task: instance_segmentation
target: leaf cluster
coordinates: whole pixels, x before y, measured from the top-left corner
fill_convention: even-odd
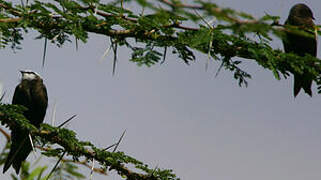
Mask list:
[[[105,3],[98,0],[76,0],[34,1],[23,5],[10,3],[10,1],[0,0],[0,26],[0,42],[2,47],[9,45],[13,48],[19,48],[25,32],[32,29],[39,32],[38,39],[46,38],[60,47],[66,42],[71,42],[73,38],[78,39],[85,43],[89,38],[88,33],[95,33],[110,37],[113,47],[125,46],[133,51],[130,60],[140,66],[145,65],[149,67],[155,64],[164,62],[167,52],[174,54],[186,64],[196,60],[193,49],[208,55],[210,59],[220,62],[220,67],[233,72],[234,78],[238,80],[239,85],[247,84],[247,80],[252,76],[240,67],[246,59],[252,59],[264,68],[270,69],[276,79],[289,76],[289,73],[301,73],[303,68],[305,72],[312,72],[311,78],[320,86],[320,60],[312,57],[314,64],[305,62],[311,57],[298,57],[292,54],[283,54],[281,50],[275,50],[270,45],[273,37],[284,38],[284,31],[290,31],[304,36],[308,34],[295,27],[284,27],[278,23],[279,17],[267,14],[260,18],[256,18],[250,14],[222,7],[212,2],[199,0],[191,4],[186,4],[182,1],[172,0],[159,0],[155,1],[139,0],[118,0]],[[126,8],[126,3],[135,3],[143,9],[140,13]],[[115,64],[117,59],[117,48],[114,48]],[[236,57],[240,57],[243,59],[232,60]],[[144,15],[145,10],[149,13]]]

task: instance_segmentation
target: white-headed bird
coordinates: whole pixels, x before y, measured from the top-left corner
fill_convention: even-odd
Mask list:
[[[47,91],[42,79],[37,73],[27,70],[25,71],[20,71],[22,75],[21,82],[16,86],[14,94],[12,104],[22,105],[27,108],[23,115],[32,124],[38,128],[43,121],[45,116],[48,103]],[[9,168],[12,165],[18,175],[20,170],[21,164],[28,156],[32,150],[32,146],[31,142],[29,138],[29,131],[15,126],[11,133],[11,146],[9,154],[7,158],[3,170],[4,174]]]

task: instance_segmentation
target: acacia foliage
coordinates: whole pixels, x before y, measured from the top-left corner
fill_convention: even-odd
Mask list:
[[[195,61],[194,49],[206,54],[213,60],[220,62],[222,67],[232,72],[240,85],[247,85],[247,79],[252,76],[240,68],[240,64],[247,59],[255,60],[259,65],[272,71],[275,78],[288,77],[290,71],[297,73],[307,72],[312,73],[311,77],[321,88],[320,60],[311,56],[299,57],[293,54],[286,54],[278,49],[273,49],[270,45],[273,36],[281,38],[285,31],[294,31],[304,35],[303,31],[293,27],[284,28],[278,22],[279,17],[268,14],[260,18],[256,18],[250,14],[233,10],[229,8],[223,8],[212,2],[198,0],[191,4],[186,4],[177,0],[157,0],[153,1],[143,0],[120,0],[103,2],[99,0],[75,0],[31,1],[27,4],[13,4],[8,1],[0,0],[1,11],[0,16],[1,45],[19,49],[24,33],[31,29],[39,32],[39,39],[45,38],[60,46],[67,42],[71,42],[74,38],[85,43],[89,38],[88,33],[95,33],[110,37],[115,61],[117,60],[117,46],[125,46],[133,51],[130,60],[140,66],[144,65],[149,66],[163,62],[166,58],[166,53],[171,52],[186,64]],[[140,8],[139,12],[130,10],[134,2]],[[233,57],[241,57],[242,59],[233,60]],[[214,25],[208,22],[215,19]]]

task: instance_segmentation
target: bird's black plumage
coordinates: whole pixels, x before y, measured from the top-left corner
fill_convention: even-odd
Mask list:
[[[304,56],[307,54],[309,54],[316,57],[317,53],[317,43],[316,36],[313,32],[315,26],[313,22],[314,17],[312,12],[310,8],[306,5],[301,3],[302,4],[297,4],[292,7],[290,11],[289,15],[284,25],[288,25],[297,26],[303,28],[307,30],[307,32],[311,34],[311,36],[305,36],[293,33],[294,32],[286,32],[286,36],[283,40],[284,50],[288,53],[292,52],[300,56]],[[312,84],[311,76],[308,72],[304,72],[301,74],[294,72],[292,72],[294,76],[294,96],[295,98],[300,91],[302,87],[306,93],[312,96],[312,92],[311,88]]]
[[[38,74],[30,71],[21,71],[22,77],[20,84],[18,84],[15,90],[12,102],[14,104],[22,105],[28,109],[24,112],[24,116],[30,121],[30,123],[39,128],[44,119],[48,103],[47,91],[43,81]],[[32,146],[29,137],[29,132],[18,127],[15,127],[11,133],[11,146],[9,154],[7,158],[3,170],[4,174],[9,168],[12,165],[18,175],[20,170],[21,164],[28,156],[32,149]]]

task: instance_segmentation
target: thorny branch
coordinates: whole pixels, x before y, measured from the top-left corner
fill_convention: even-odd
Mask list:
[[[62,162],[71,162],[77,164],[82,165],[90,169],[92,168],[91,165],[88,164],[87,160],[80,161],[76,161],[71,159],[64,159],[63,157]],[[10,134],[9,134],[2,128],[0,128],[0,132],[6,137],[7,142],[10,141],[11,137]],[[94,168],[93,171],[97,173],[103,174],[104,175],[108,175],[106,171],[100,168]],[[34,147],[43,151],[47,151],[51,150],[50,148],[46,147],[38,146],[36,146]],[[0,115],[1,117],[1,113]]]
[[[53,145],[55,144],[61,147],[57,149],[43,149],[52,156],[61,157],[61,153],[71,156],[73,160],[79,161],[79,158],[83,158],[97,161],[102,167],[106,168],[110,171],[115,170],[120,176],[124,177],[128,180],[153,180],[165,178],[166,179],[177,180],[176,176],[169,170],[162,170],[158,169],[157,172],[151,175],[150,173],[152,170],[148,168],[148,166],[137,160],[121,152],[109,152],[102,148],[95,147],[92,143],[78,140],[76,133],[70,130],[63,128],[54,127],[47,124],[42,124],[40,130],[31,125],[27,119],[22,114],[25,109],[21,106],[15,105],[0,104],[0,121],[2,125],[7,125],[10,129],[14,129],[17,125],[28,130],[32,136],[40,137],[37,139],[44,144]],[[144,171],[146,173],[140,173],[126,167],[129,164],[133,164],[137,168]],[[84,162],[79,163],[88,166]],[[99,172],[101,170],[95,169]]]
[[[52,143],[58,144],[63,147],[66,152],[71,155],[77,153],[75,154],[80,154],[88,159],[94,159],[103,164],[107,166],[109,166],[109,170],[116,170],[118,174],[122,176],[126,176],[128,180],[148,180],[152,179],[149,174],[145,175],[144,174],[140,174],[129,169],[123,164],[118,162],[114,163],[111,162],[107,160],[106,159],[102,154],[109,155],[111,152],[97,150],[97,148],[94,152],[92,149],[83,148],[74,144],[71,144],[64,138],[57,136],[56,132],[44,131],[33,131],[32,134],[43,138]]]

